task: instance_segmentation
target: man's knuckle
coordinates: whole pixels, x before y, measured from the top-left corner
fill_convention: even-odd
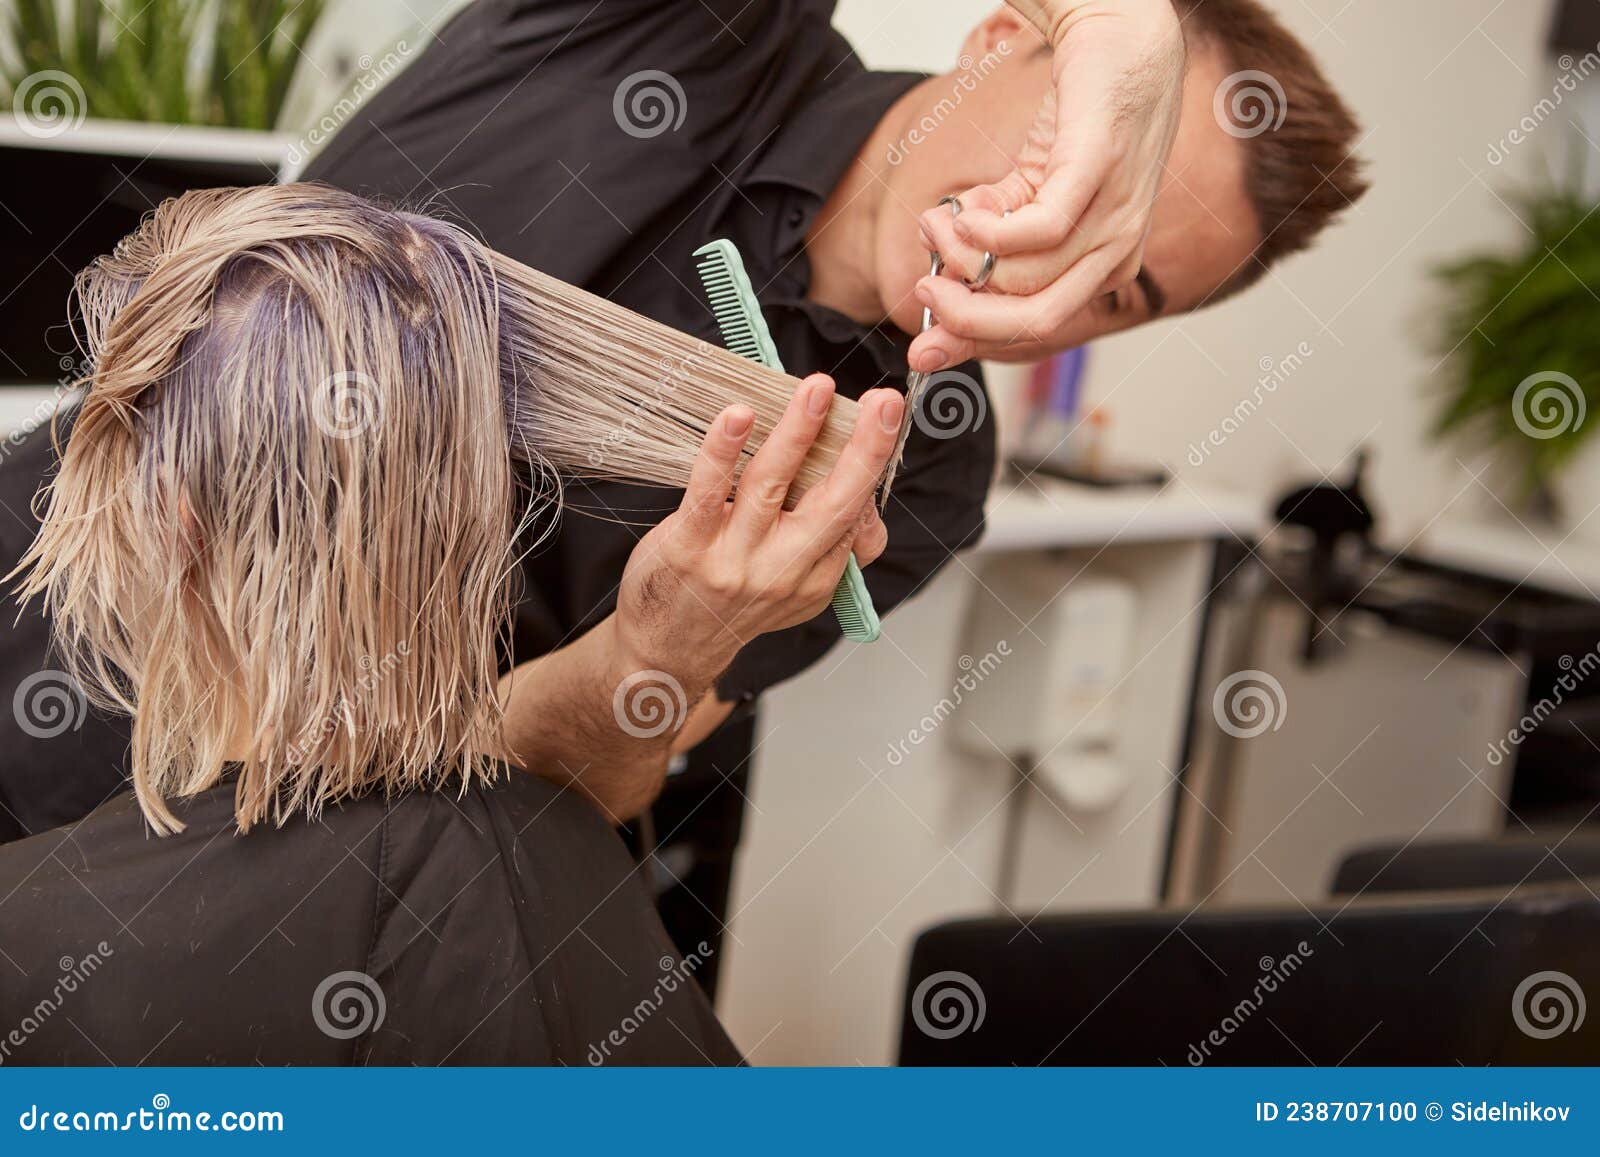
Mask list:
[[[729,599],[737,597],[743,589],[743,576],[737,571],[724,567],[712,567],[707,569],[703,577],[703,583],[709,592],[721,599]]]
[[[764,507],[776,507],[782,503],[788,490],[788,484],[781,479],[763,478],[754,482],[752,496],[758,504]]]
[[[1017,296],[1032,296],[1047,288],[1051,284],[1051,280],[1043,270],[1031,267],[1011,271],[1003,288],[1005,292]]]

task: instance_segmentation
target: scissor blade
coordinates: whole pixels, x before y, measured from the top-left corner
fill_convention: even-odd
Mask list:
[[[928,381],[928,375],[919,371],[912,371],[907,378],[905,405],[895,446],[880,486],[879,502],[880,512],[886,508],[891,489],[899,467],[912,425],[915,408]]]

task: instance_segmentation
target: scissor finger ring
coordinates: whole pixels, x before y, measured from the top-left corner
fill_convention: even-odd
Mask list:
[[[997,259],[992,252],[985,251],[976,278],[962,278],[963,284],[970,289],[979,290],[985,286],[993,275]],[[939,200],[938,205],[950,205],[953,217],[960,215],[963,207],[958,196],[948,195]]]

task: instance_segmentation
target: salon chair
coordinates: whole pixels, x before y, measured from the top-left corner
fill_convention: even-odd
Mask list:
[[[1328,901],[1317,906],[1071,914],[955,921],[926,930],[914,945],[902,1014],[899,1062],[906,1065],[1571,1065],[1600,1063],[1600,1015],[1585,1016],[1587,997],[1600,998],[1600,903],[1585,883],[1558,884]]]
[[[1586,879],[1600,893],[1600,832],[1557,833],[1541,838],[1526,836],[1489,840],[1458,840],[1377,845],[1352,852],[1337,866],[1331,889],[1335,898],[1384,893],[1506,888]]]

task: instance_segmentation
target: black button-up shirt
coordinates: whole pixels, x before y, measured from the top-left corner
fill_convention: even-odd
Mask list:
[[[793,373],[828,372],[846,396],[905,382],[907,338],[891,326],[867,327],[808,299],[810,268],[803,242],[814,218],[888,108],[920,79],[916,74],[869,72],[831,24],[832,0],[622,0],[518,3],[480,0],[441,31],[439,41],[350,120],[304,175],[394,202],[426,205],[463,220],[501,252],[688,333],[717,342],[714,319],[697,282],[692,251],[711,238],[729,237],[740,249],[784,364]],[[676,507],[678,492],[606,482],[570,485],[560,529],[529,562],[515,645],[519,660],[551,649],[611,613],[625,560],[642,532]],[[914,429],[885,517],[890,534],[887,553],[865,573],[880,612],[903,601],[982,530],[982,504],[994,464],[992,425],[986,422],[957,437],[935,440]],[[718,685],[725,698],[747,697],[815,662],[840,636],[830,611],[812,622],[750,644]]]

